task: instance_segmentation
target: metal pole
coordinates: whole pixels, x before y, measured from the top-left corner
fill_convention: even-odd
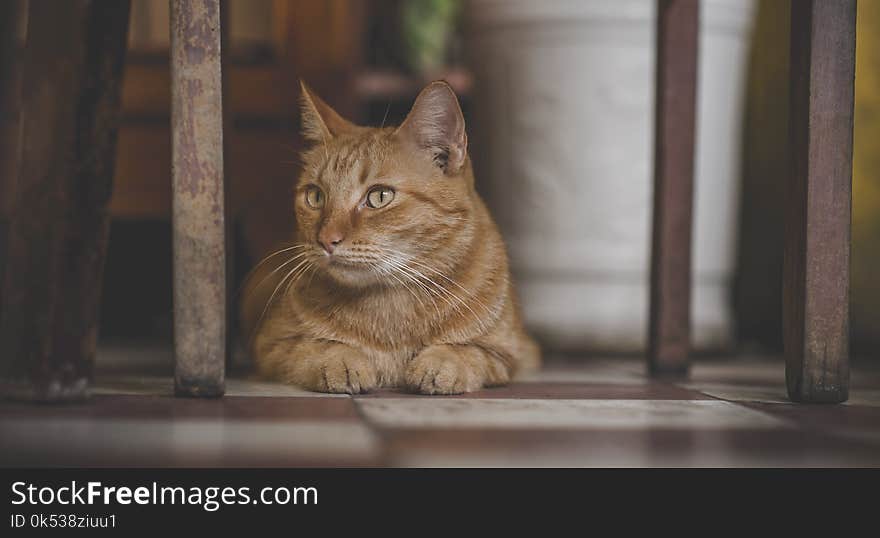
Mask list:
[[[173,218],[175,391],[178,396],[216,397],[224,394],[226,350],[226,259],[223,160],[220,0],[171,0],[172,164]]]

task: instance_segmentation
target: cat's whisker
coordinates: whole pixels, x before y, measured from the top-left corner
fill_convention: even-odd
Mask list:
[[[287,285],[282,293],[281,297],[285,297],[288,293],[291,287],[297,283],[304,275],[308,270],[314,266],[314,265],[310,259],[306,258],[306,264],[304,268],[290,279]]]
[[[428,286],[413,274],[411,268],[407,267],[394,257],[390,257],[389,262],[409,280],[417,285],[428,293],[429,300],[430,298],[438,316],[438,320],[442,315],[432,295],[435,295],[446,301],[451,307],[455,308],[457,307],[442,295]]]
[[[389,100],[380,126],[380,129],[383,128],[387,119],[388,114],[390,110],[391,102],[390,98]]]
[[[391,249],[385,249],[388,253],[402,258],[405,263],[410,263],[429,271],[437,275],[448,282],[457,287],[462,291],[470,298],[485,310],[487,314],[493,314],[493,311],[490,309],[467,289],[453,279],[436,269],[420,262],[412,257]],[[446,288],[435,283],[438,287],[451,293],[453,293]],[[452,294],[465,305],[467,303],[456,295]],[[422,275],[426,280],[427,276]],[[420,276],[423,273],[419,272]]]
[[[488,307],[468,290],[456,281],[437,270],[431,267],[421,263],[411,258],[409,261],[419,266],[436,274],[445,280],[457,287],[465,293],[471,298],[480,306],[485,310],[487,314],[493,315],[494,311]]]
[[[452,307],[459,311],[456,305],[450,302],[444,295],[430,287],[424,282],[421,280],[426,278],[421,273],[406,265],[403,259],[399,256],[391,254],[386,259],[387,262],[400,272],[404,274],[421,288],[430,294],[435,295],[443,299]],[[430,283],[436,286],[436,283],[432,282]]]
[[[454,307],[455,305],[449,302],[443,294],[432,287],[428,284],[434,285],[436,283],[430,282],[423,282],[426,280],[422,274],[399,261],[396,264],[397,268],[412,278],[416,282],[426,291],[443,299],[449,304]]]
[[[285,275],[276,286],[266,303],[254,327],[253,332],[250,336],[249,339],[252,345],[254,337],[258,328],[259,328],[267,312],[273,303],[275,297],[279,289],[284,285],[286,280],[292,275],[304,264],[308,262],[308,259],[302,261],[295,267],[285,274]],[[286,264],[293,260],[289,260]]]
[[[374,265],[370,267],[380,276],[388,276],[392,278],[399,283],[406,291],[412,295],[419,304],[423,311],[425,308],[424,304],[415,292],[402,280],[395,274],[391,271],[384,271],[378,266]]]
[[[456,302],[454,303],[446,299],[447,303],[454,307],[459,314],[460,315],[464,315],[458,305],[464,306],[473,316],[475,321],[481,326],[481,329],[485,329],[483,320],[467,303],[467,302],[447,288],[441,285],[429,277],[426,276],[416,269],[410,268],[409,269],[432,286],[443,293],[455,300]]]
[[[388,249],[383,249],[391,255],[392,259],[401,258],[407,262],[415,264],[438,275],[447,281],[458,287],[462,290],[472,299],[485,310],[488,315],[494,318],[496,314],[477,298],[470,294],[468,290],[455,281],[434,268],[421,263],[402,253]],[[414,273],[422,279],[429,283],[435,288],[451,297],[468,310],[473,316],[475,320],[480,326],[482,330],[486,330],[485,322],[484,318],[478,315],[465,300],[453,292],[422,273],[413,267],[406,266],[408,270]],[[459,314],[463,314],[457,306],[453,305]]]
[[[301,244],[296,244],[280,249],[267,255],[251,269],[245,277],[244,281],[247,282],[251,278],[252,278],[256,270],[273,258],[279,255],[292,250],[298,249],[302,249],[307,247],[307,245]]]
[[[402,271],[400,267],[398,270],[403,277],[410,282],[429,293],[425,296],[431,301],[431,304],[434,308],[437,315],[438,322],[442,317],[442,313],[441,313],[436,301],[433,296],[432,290],[423,283],[405,271]]]
[[[292,256],[277,267],[267,275],[262,278],[257,284],[254,288],[255,290],[259,288],[274,275],[283,268],[289,264],[295,261],[300,259],[308,254],[307,252],[302,252]]]
[[[310,288],[312,281],[314,277],[317,272],[317,264],[311,263],[311,268],[312,270],[310,274],[309,279],[306,284],[306,289]]]
[[[265,256],[250,270],[244,280],[246,280],[252,277],[255,271],[261,267],[274,257],[285,253],[294,250],[306,248],[306,246],[298,243],[275,251]]]
[[[393,278],[397,282],[413,296],[423,309],[425,308],[421,300],[415,292],[408,286],[406,282],[400,279],[393,269],[374,264],[371,267],[381,276],[387,276]]]
[[[304,260],[295,267],[286,273],[283,278],[279,281],[266,303],[256,323],[255,327],[259,327],[265,315],[273,303],[278,291],[285,283],[300,267],[306,261]]]

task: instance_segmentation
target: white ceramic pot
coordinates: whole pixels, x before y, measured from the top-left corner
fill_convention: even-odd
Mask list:
[[[470,0],[467,6],[467,52],[476,76],[471,145],[478,181],[508,242],[512,266],[530,329],[550,347],[581,350],[642,351],[646,343],[647,327],[653,147],[655,0]],[[733,338],[731,288],[734,265],[740,150],[748,46],[754,8],[752,0],[704,0],[701,4],[693,255],[694,284],[692,310],[694,345],[701,350],[726,348]]]

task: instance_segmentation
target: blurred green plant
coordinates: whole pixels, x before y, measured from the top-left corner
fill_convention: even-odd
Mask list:
[[[430,73],[438,70],[445,65],[450,44],[461,5],[461,0],[405,0],[401,7],[401,22],[404,44],[406,48],[405,57],[409,68],[420,73]]]

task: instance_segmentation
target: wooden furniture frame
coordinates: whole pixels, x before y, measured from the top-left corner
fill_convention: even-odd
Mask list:
[[[785,215],[783,321],[786,382],[790,399],[801,402],[834,403],[847,400],[849,380],[849,272],[855,49],[856,0],[799,0],[791,4],[791,87],[790,134],[792,146]],[[657,24],[657,102],[651,295],[648,366],[654,375],[686,375],[689,364],[690,303],[694,120],[699,10],[699,0],[659,0]]]
[[[0,330],[1,374],[6,384],[34,399],[61,400],[85,397],[95,349],[101,276],[106,243],[121,72],[129,4],[118,0],[69,1],[31,0],[23,106],[23,154],[14,193],[17,208],[10,220],[9,263],[4,276]],[[787,385],[790,399],[801,402],[841,402],[848,398],[848,308],[856,0],[800,0],[792,3],[790,137],[793,143],[785,213],[784,334]],[[176,394],[183,396],[222,396],[226,355],[226,205],[224,200],[221,0],[171,0],[174,283]],[[699,0],[658,0],[654,198],[648,370],[654,376],[687,376],[690,360],[691,245],[699,24]]]

